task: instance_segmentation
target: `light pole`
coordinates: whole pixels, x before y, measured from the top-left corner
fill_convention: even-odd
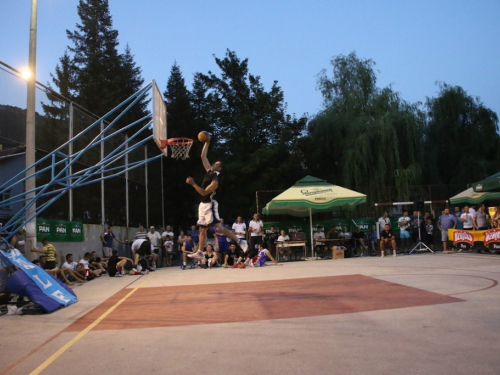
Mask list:
[[[35,164],[35,98],[36,90],[35,86],[36,82],[36,48],[37,26],[37,0],[32,0],[31,11],[30,30],[29,53],[29,65],[30,75],[27,80],[27,106],[26,129],[26,169]],[[32,220],[26,223],[26,244],[25,248],[27,255],[32,247],[36,247],[36,216]],[[33,191],[36,186],[34,175],[35,171],[29,168],[26,172],[25,192]],[[29,209],[26,214],[26,218],[33,217],[36,211],[36,204],[34,203]],[[36,193],[32,192],[27,195],[28,199],[34,197]],[[29,199],[25,202],[29,203]]]

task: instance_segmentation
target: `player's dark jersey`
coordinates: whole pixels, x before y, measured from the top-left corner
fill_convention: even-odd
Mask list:
[[[212,182],[213,181],[217,181],[218,184],[220,180],[220,173],[216,171],[213,171],[209,170],[206,174],[202,182],[201,187],[202,189],[206,189]],[[217,189],[210,194],[211,195],[204,196],[201,198],[201,202],[205,203],[209,203],[213,200],[215,200],[215,197]]]

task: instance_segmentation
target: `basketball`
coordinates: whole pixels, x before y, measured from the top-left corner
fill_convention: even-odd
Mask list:
[[[198,140],[202,142],[206,142],[210,139],[210,135],[209,133],[205,131],[201,131],[198,135]]]

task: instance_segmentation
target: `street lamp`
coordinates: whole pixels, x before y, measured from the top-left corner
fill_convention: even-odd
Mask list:
[[[30,168],[26,172],[25,192],[33,191],[36,187],[34,175],[35,171],[31,168],[35,163],[35,96],[36,90],[35,86],[36,82],[36,47],[37,25],[37,0],[32,0],[31,9],[30,31],[29,50],[29,69],[30,75],[27,79],[27,104],[26,127],[26,168]],[[36,217],[34,217],[36,211],[36,205],[33,201],[33,205],[28,210],[26,214],[26,218],[33,217],[33,219],[26,223],[26,250],[36,246]],[[27,203],[29,203],[29,198],[34,198],[35,193],[31,192],[25,197],[28,198]]]

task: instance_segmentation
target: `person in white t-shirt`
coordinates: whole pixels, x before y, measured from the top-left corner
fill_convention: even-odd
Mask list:
[[[156,263],[160,253],[161,256],[160,250],[162,246],[161,237],[160,232],[156,231],[154,226],[150,226],[150,230],[148,233],[148,237],[149,241],[153,247],[153,251],[152,255],[150,259],[150,271],[155,271],[156,269]]]
[[[168,266],[169,268],[172,264],[172,260],[173,250],[174,243],[171,238],[169,234],[165,237],[166,239],[163,245],[166,255],[164,259],[164,266]]]
[[[379,232],[381,232],[384,230],[385,226],[385,224],[390,224],[390,219],[388,216],[387,212],[385,211],[382,215],[378,220],[379,228]]]
[[[313,237],[313,241],[316,254],[317,253],[323,253],[325,248],[325,242],[321,241],[325,239],[325,235],[323,231],[322,227],[318,226],[317,229],[316,233],[314,233]]]
[[[257,252],[257,245],[262,243],[262,239],[263,229],[264,226],[257,213],[253,214],[253,220],[249,224],[249,232],[250,236],[249,255],[252,258]]]
[[[465,206],[463,210],[463,214],[461,215],[460,220],[463,224],[463,229],[466,230],[473,230],[473,217],[474,217],[470,212],[470,208],[467,206]]]
[[[232,230],[233,232],[236,236],[237,237],[242,240],[245,240],[246,236],[247,230],[246,224],[242,221],[242,217],[238,216],[236,221],[232,226]]]
[[[282,256],[283,260],[289,260],[291,255],[291,247],[281,247],[280,245],[279,250],[279,255]],[[281,230],[280,233],[276,242],[278,243],[282,243],[286,241],[290,241],[290,237],[286,234],[285,230]]]
[[[410,232],[410,227],[411,219],[408,215],[408,211],[404,211],[403,216],[398,219],[398,224],[400,231],[400,235],[401,243],[402,247],[405,252],[410,249],[409,248],[410,238],[411,237]]]
[[[85,277],[76,271],[78,263],[73,260],[73,255],[71,254],[67,254],[66,257],[66,262],[62,264],[62,265],[61,269],[67,274],[65,275],[70,277],[70,281],[85,282]]]

